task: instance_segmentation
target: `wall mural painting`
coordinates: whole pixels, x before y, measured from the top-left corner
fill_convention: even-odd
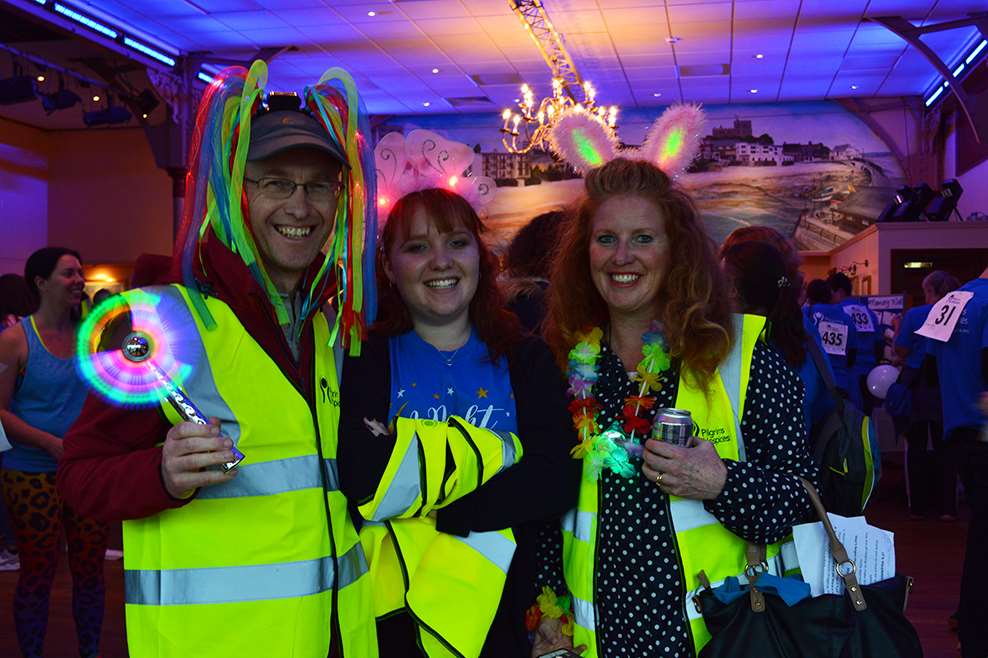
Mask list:
[[[906,179],[890,150],[863,122],[833,102],[812,102],[771,105],[706,106],[707,119],[700,155],[680,181],[696,201],[711,236],[719,243],[736,227],[766,224],[793,238],[800,249],[829,251],[873,223]],[[506,244],[519,228],[537,214],[569,205],[581,196],[582,180],[568,165],[556,161],[547,153],[534,151],[523,155],[507,153],[500,140],[500,116],[493,114],[394,117],[378,127],[378,137],[393,131],[408,132],[416,127],[435,131],[450,139],[465,143],[475,150],[473,173],[496,179],[498,192],[487,210],[487,222],[494,234],[495,246]],[[627,144],[639,145],[660,110],[629,109],[620,115],[619,136]]]

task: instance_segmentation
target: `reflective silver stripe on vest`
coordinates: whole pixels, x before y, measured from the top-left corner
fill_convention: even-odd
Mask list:
[[[562,526],[564,530],[569,532],[578,539],[585,542],[590,542],[592,538],[593,521],[595,516],[593,512],[579,510],[575,508],[567,512],[562,519]]]
[[[795,545],[794,541],[789,541],[784,543],[780,547],[780,552],[779,557],[782,563],[782,573],[786,573],[791,571],[800,569]]]
[[[595,633],[595,613],[593,604],[577,597],[571,595],[573,606],[575,624]]]
[[[738,461],[742,462],[746,461],[746,452],[740,426],[742,412],[740,403],[741,395],[741,378],[744,324],[744,315],[734,314],[732,318],[734,327],[735,339],[733,347],[726,360],[717,367],[719,372],[732,408],[738,453]]]
[[[413,504],[422,491],[420,477],[419,441],[417,435],[413,435],[411,439],[397,471],[382,499],[370,519],[380,521],[400,516],[409,509]]]
[[[219,499],[240,497],[273,495],[313,488],[323,488],[318,455],[307,455],[259,463],[246,463],[238,467],[239,473],[235,479],[223,484],[200,489],[197,496],[200,499]],[[327,490],[332,491],[340,490],[336,459],[326,459],[327,481]]]
[[[472,532],[466,537],[452,535],[458,540],[466,544],[481,554],[488,560],[506,573],[510,566],[516,547],[515,543],[497,531],[489,531],[485,532]]]
[[[125,570],[125,603],[133,605],[159,605],[218,604],[309,596],[333,589],[334,561],[330,556],[306,561],[260,565],[164,570]],[[363,553],[362,546],[358,543],[339,559],[339,588],[343,588],[354,582],[367,571],[367,563]]]
[[[701,501],[686,499],[676,499],[670,501],[671,514],[676,534],[700,527],[719,524],[715,516],[706,511]]]
[[[502,442],[502,464],[500,470],[504,470],[515,464],[516,456],[516,452],[514,440],[510,432],[495,432]]]

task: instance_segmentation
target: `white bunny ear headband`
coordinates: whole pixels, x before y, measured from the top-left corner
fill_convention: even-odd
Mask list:
[[[429,130],[415,129],[405,136],[397,132],[387,134],[376,145],[374,152],[377,175],[377,200],[379,217],[384,218],[398,199],[411,192],[432,188],[448,189],[465,198],[480,215],[493,198],[497,187],[492,178],[463,174],[475,162],[475,152],[465,144],[449,140]]]
[[[557,121],[550,132],[550,147],[557,156],[565,160],[581,173],[585,173],[618,157],[647,161],[657,166],[671,178],[676,178],[684,172],[697,155],[701,142],[705,116],[700,106],[693,104],[678,104],[668,107],[652,125],[641,148],[621,148],[614,132],[596,117],[580,109],[568,109]]]

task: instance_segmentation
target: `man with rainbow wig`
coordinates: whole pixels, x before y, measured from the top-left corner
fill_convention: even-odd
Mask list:
[[[256,61],[250,69],[229,69],[207,88],[198,112],[173,284],[131,291],[120,297],[136,332],[142,303],[157,318],[151,348],[182,361],[173,378],[210,420],[208,425],[186,422],[163,400],[138,409],[133,380],[87,365],[87,341],[96,346],[98,338],[80,335],[80,365],[102,396],[91,396],[65,442],[65,455],[58,472],[58,490],[79,512],[102,520],[123,520],[127,634],[130,655],[144,658],[273,656],[366,658],[378,654],[367,562],[340,486],[336,460],[339,407],[338,368],[344,348],[357,355],[366,318],[374,317],[373,282],[374,182],[363,112],[352,80],[344,70],[332,69],[300,95],[265,94],[266,65]],[[247,456],[238,467],[225,471],[235,454]]]

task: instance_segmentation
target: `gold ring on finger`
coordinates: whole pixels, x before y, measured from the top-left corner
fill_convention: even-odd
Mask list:
[[[661,486],[664,474],[663,472],[659,472],[656,477],[655,480],[656,485]]]

